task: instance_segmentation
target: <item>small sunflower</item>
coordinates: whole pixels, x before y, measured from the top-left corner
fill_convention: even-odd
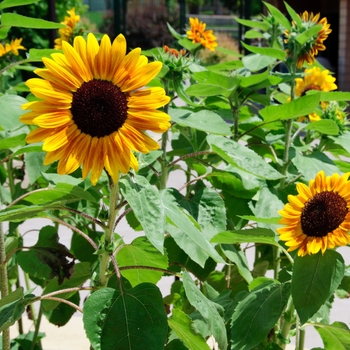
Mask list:
[[[291,33],[287,29],[285,32],[285,37],[286,37],[284,41],[287,45],[287,53],[290,57],[294,57],[294,55],[297,55],[296,62],[297,68],[301,68],[306,60],[309,64],[313,64],[314,60],[315,60],[314,56],[318,55],[318,51],[324,51],[326,48],[323,43],[328,37],[331,32],[330,25],[325,17],[319,20],[320,15],[319,13],[315,15],[311,12],[310,14],[306,11],[300,16],[301,22],[301,27],[299,28],[297,24],[293,20],[292,25]],[[304,32],[308,29],[319,24],[323,26],[316,36],[312,37],[304,44],[300,45],[295,38],[300,34]]]
[[[168,55],[173,56],[177,58],[181,57],[186,55],[186,50],[182,49],[178,50],[174,48],[170,48],[166,45],[164,45],[163,50],[164,48],[164,52],[170,54]]]
[[[215,47],[218,47],[217,40],[212,30],[205,30],[206,28],[206,24],[201,21],[200,22],[198,18],[191,18],[189,19],[191,28],[186,33],[188,37],[188,39],[192,40],[193,43],[199,43],[204,47],[210,50],[211,51],[215,51]]]
[[[80,16],[75,13],[75,8],[71,8],[73,9],[67,11],[67,12],[69,16],[66,16],[64,20],[61,24],[64,24],[66,27],[59,29],[60,38],[55,39],[55,44],[54,48],[58,50],[62,50],[62,41],[64,41],[71,42],[74,36],[74,33],[77,23],[80,22]]]
[[[170,117],[165,113],[157,109],[168,103],[170,99],[161,87],[144,88],[158,73],[163,65],[159,62],[148,63],[147,57],[140,54],[141,49],[137,48],[126,54],[126,41],[123,35],[119,35],[112,44],[107,35],[103,36],[100,46],[94,35],[90,33],[86,41],[81,35],[74,39],[73,46],[66,42],[62,42],[63,53],[53,53],[50,58],[42,58],[46,68],[34,70],[43,79],[33,78],[26,82],[32,93],[41,100],[26,103],[21,108],[32,111],[21,116],[21,121],[26,124],[33,124],[39,126],[27,136],[27,143],[44,142],[43,149],[47,153],[43,164],[50,164],[58,159],[58,174],[70,174],[82,165],[82,175],[84,179],[91,172],[90,176],[92,184],[96,184],[104,167],[114,182],[118,181],[119,172],[126,173],[132,168],[137,170],[138,163],[132,151],[145,153],[159,148],[159,144],[143,132],[146,130],[161,133],[166,131],[170,126]]]
[[[336,78],[330,75],[328,70],[322,70],[318,67],[314,67],[310,69],[305,69],[305,74],[304,78],[299,78],[295,79],[296,84],[295,91],[296,96],[304,96],[307,91],[314,90],[322,91],[326,92],[338,89],[336,83],[335,85]]]
[[[15,39],[13,40],[9,43],[5,43],[5,45],[4,45],[0,43],[0,57],[1,57],[9,53],[12,53],[17,56],[19,55],[18,49],[25,50],[27,49],[25,47],[21,45],[22,39],[22,38],[19,39]]]
[[[302,183],[297,184],[298,195],[288,195],[288,202],[283,209],[278,212],[283,217],[280,221],[285,227],[277,229],[281,240],[289,247],[288,251],[292,251],[298,249],[298,255],[301,256],[309,255],[318,253],[321,250],[323,254],[327,248],[331,249],[337,246],[344,246],[350,243],[350,236],[348,232],[350,229],[350,189],[349,172],[343,175],[335,174],[326,177],[324,172],[320,171],[313,180],[309,181],[309,187]]]

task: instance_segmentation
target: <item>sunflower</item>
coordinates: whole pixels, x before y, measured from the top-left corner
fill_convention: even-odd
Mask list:
[[[296,84],[295,91],[296,96],[304,96],[307,91],[314,90],[322,91],[326,92],[338,89],[335,83],[336,78],[330,75],[328,70],[322,70],[318,67],[314,67],[310,69],[305,69],[305,74],[304,78],[299,78],[295,79]]]
[[[78,22],[80,22],[80,16],[75,14],[75,8],[71,8],[73,9],[67,11],[67,12],[69,16],[66,16],[64,20],[64,21],[60,23],[65,25],[65,27],[60,29],[59,30],[60,37],[56,39],[55,40],[55,44],[54,48],[58,50],[62,50],[62,41],[64,41],[71,42],[72,38],[73,38],[75,29]]]
[[[0,57],[1,57],[9,53],[12,53],[17,56],[19,55],[18,49],[25,50],[27,49],[25,47],[21,45],[22,39],[22,38],[19,39],[15,39],[13,40],[9,43],[7,43],[4,45],[0,43]]]
[[[33,124],[39,126],[27,136],[27,142],[31,143],[44,141],[43,150],[47,152],[43,164],[50,164],[58,159],[58,174],[70,174],[82,165],[82,175],[84,179],[91,172],[90,176],[92,184],[96,184],[104,167],[114,182],[118,182],[119,172],[126,173],[132,168],[138,170],[138,163],[132,151],[145,153],[159,148],[159,144],[142,131],[146,130],[161,133],[166,131],[170,126],[170,117],[165,113],[157,109],[168,103],[170,99],[161,87],[144,88],[158,73],[163,65],[159,62],[148,63],[147,57],[140,54],[141,49],[137,48],[126,54],[126,41],[123,35],[119,35],[112,44],[108,36],[104,34],[100,46],[94,35],[90,33],[86,41],[82,36],[75,37],[73,46],[66,42],[62,42],[63,53],[53,53],[50,58],[42,58],[46,68],[34,70],[36,74],[43,79],[33,78],[26,82],[32,93],[41,100],[26,103],[21,108],[32,111],[21,116],[21,121],[26,124]]]
[[[288,202],[283,209],[278,212],[283,217],[279,222],[287,226],[277,229],[281,240],[289,247],[288,251],[292,251],[298,249],[298,255],[301,256],[315,254],[321,250],[323,254],[327,248],[331,249],[337,246],[344,246],[350,243],[350,236],[348,232],[350,229],[350,189],[349,172],[343,175],[335,174],[326,177],[324,172],[320,171],[313,180],[309,181],[309,187],[302,183],[297,184],[298,195],[288,195]]]
[[[211,51],[215,51],[215,47],[219,46],[218,45],[216,41],[217,39],[214,35],[212,30],[205,30],[206,28],[206,24],[201,21],[200,22],[198,18],[191,18],[189,19],[191,28],[187,31],[186,32],[188,39],[192,40],[193,43],[199,43],[204,47],[210,50]]]
[[[306,10],[301,16],[298,15],[301,20],[301,27],[299,27],[293,20],[292,25],[291,33],[287,29],[285,32],[285,37],[286,37],[284,41],[287,45],[287,54],[291,57],[297,54],[296,62],[297,68],[302,68],[305,61],[312,65],[315,59],[314,57],[318,54],[318,51],[324,51],[326,48],[323,43],[328,37],[328,36],[332,31],[328,22],[327,24],[327,18],[323,18],[319,21],[320,14],[314,15],[311,11],[310,15]],[[301,45],[297,42],[296,37],[310,28],[317,25],[322,25],[321,29],[316,36],[311,37],[305,44]]]

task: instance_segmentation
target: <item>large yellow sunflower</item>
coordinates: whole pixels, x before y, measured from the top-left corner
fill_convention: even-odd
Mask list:
[[[320,15],[319,13],[315,15],[311,12],[310,14],[306,11],[300,16],[301,22],[301,27],[299,28],[297,24],[293,20],[292,25],[291,33],[287,29],[285,32],[285,40],[284,40],[287,45],[287,54],[292,57],[297,54],[296,62],[297,64],[297,68],[302,68],[305,61],[312,65],[315,59],[314,56],[318,55],[318,51],[322,51],[326,49],[325,45],[323,43],[328,37],[328,36],[332,31],[326,17],[319,20]],[[297,42],[296,37],[308,29],[319,24],[323,25],[321,29],[316,36],[309,39],[305,44],[301,45]]]
[[[145,153],[159,148],[159,144],[142,131],[146,130],[161,133],[166,131],[170,126],[170,117],[165,113],[157,109],[168,103],[170,99],[161,87],[142,88],[157,75],[163,65],[159,62],[148,63],[147,57],[140,54],[141,49],[137,48],[126,54],[126,41],[123,35],[119,35],[112,44],[107,35],[103,36],[100,46],[94,34],[88,34],[87,41],[81,36],[75,37],[73,46],[63,40],[62,45],[63,53],[53,53],[50,58],[42,58],[46,68],[34,70],[43,79],[33,78],[26,82],[32,93],[41,100],[23,104],[23,109],[32,111],[21,116],[21,122],[28,124],[34,124],[40,126],[27,136],[27,142],[31,143],[44,141],[43,150],[47,152],[44,162],[46,165],[58,160],[58,174],[68,174],[74,171],[81,165],[83,179],[91,172],[91,183],[96,184],[104,167],[115,183],[118,179],[119,171],[126,173],[132,168],[137,170],[138,163],[132,151]]]
[[[215,47],[219,46],[218,45],[216,41],[217,41],[217,39],[214,35],[212,30],[205,30],[206,28],[206,24],[201,21],[200,22],[198,18],[191,18],[189,19],[190,23],[190,27],[191,27],[186,33],[188,37],[188,39],[192,40],[193,43],[199,43],[204,47],[210,50],[211,51],[215,51]]]
[[[65,41],[70,42],[72,39],[74,35],[74,31],[76,26],[79,21],[80,23],[80,15],[75,14],[75,8],[71,8],[73,9],[67,11],[67,12],[69,16],[66,16],[64,20],[61,24],[64,24],[66,27],[59,29],[60,38],[55,39],[55,44],[54,48],[60,50],[62,49],[62,41]]]
[[[337,246],[344,246],[350,243],[350,236],[348,232],[350,229],[350,189],[349,172],[343,175],[335,174],[326,177],[324,172],[320,171],[313,180],[309,181],[309,187],[302,183],[297,184],[298,195],[288,195],[288,202],[283,209],[278,212],[283,217],[279,222],[287,226],[277,229],[281,240],[289,247],[288,251],[292,251],[298,249],[298,255],[301,256],[315,254],[321,250],[323,254],[327,248],[331,249]]]
[[[303,78],[299,78],[295,79],[296,84],[295,91],[296,96],[304,96],[307,91],[314,90],[322,91],[326,92],[338,89],[335,83],[336,78],[328,74],[330,72],[327,70],[320,71],[322,70],[318,67],[314,67],[310,69],[305,69],[305,75]]]

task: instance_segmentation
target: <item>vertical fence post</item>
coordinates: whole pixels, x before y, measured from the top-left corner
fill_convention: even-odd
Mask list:
[[[186,15],[186,0],[178,0],[180,9],[180,34],[184,34],[185,33]]]
[[[115,37],[121,33],[121,8],[120,4],[121,0],[114,0],[114,33]]]

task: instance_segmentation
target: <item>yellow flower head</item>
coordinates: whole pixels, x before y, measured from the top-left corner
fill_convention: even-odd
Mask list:
[[[290,57],[294,57],[294,55],[297,55],[296,60],[297,68],[302,68],[305,61],[312,65],[315,59],[314,57],[318,54],[318,51],[322,51],[326,49],[325,45],[323,43],[328,37],[328,36],[332,31],[328,22],[327,24],[327,17],[319,20],[320,14],[314,15],[311,11],[310,15],[306,10],[300,17],[301,21],[301,27],[299,27],[293,20],[292,25],[291,33],[287,29],[285,32],[285,40],[284,40],[287,45],[287,53]],[[300,45],[295,38],[300,34],[312,27],[320,24],[322,26],[321,30],[316,35],[311,38],[304,44]]]
[[[341,176],[335,173],[331,176],[325,176],[324,172],[320,171],[313,180],[310,181],[308,186],[302,183],[297,184],[298,195],[288,195],[288,202],[279,213],[282,217],[280,223],[286,226],[277,229],[281,239],[289,247],[288,251],[293,251],[298,249],[298,255],[301,256],[309,255],[318,253],[321,250],[323,254],[327,248],[332,249],[338,246],[344,246],[350,243],[350,237],[349,233],[350,227],[350,183],[349,179],[350,172]]]
[[[318,67],[314,67],[310,69],[305,69],[305,74],[304,78],[299,78],[295,79],[296,83],[295,92],[296,96],[304,96],[308,90],[315,90],[327,92],[338,89],[335,83],[336,79],[332,76],[328,74],[330,72],[327,70],[320,71],[322,70]]]
[[[200,22],[198,18],[191,18],[189,19],[190,23],[190,30],[186,31],[186,33],[188,37],[188,39],[192,40],[193,43],[199,43],[204,47],[210,50],[211,51],[215,51],[215,47],[219,46],[218,45],[216,41],[217,39],[214,35],[212,30],[205,30],[206,28],[206,24],[201,21]]]
[[[62,41],[66,41],[71,43],[72,40],[74,35],[74,31],[78,22],[80,22],[80,16],[75,14],[75,10],[73,7],[72,9],[67,11],[68,15],[70,16],[66,16],[64,20],[61,24],[64,24],[66,27],[59,29],[59,32],[60,38],[55,39],[55,49],[62,49]]]
[[[46,68],[34,70],[36,74],[43,79],[33,78],[26,82],[32,93],[41,100],[27,103],[21,108],[32,111],[23,115],[19,119],[24,123],[39,126],[27,136],[27,143],[44,142],[43,149],[47,153],[43,164],[49,164],[58,160],[58,174],[70,174],[82,165],[82,175],[84,179],[91,171],[90,177],[92,184],[96,184],[104,168],[115,183],[119,180],[119,172],[126,173],[132,168],[138,170],[138,163],[132,151],[145,153],[159,148],[159,144],[146,134],[143,130],[149,130],[160,133],[165,132],[170,126],[170,116],[157,109],[168,103],[170,99],[161,87],[144,88],[158,73],[163,65],[159,62],[148,63],[147,56],[141,55],[141,49],[137,48],[126,54],[126,41],[123,35],[119,35],[112,43],[107,35],[103,36],[100,45],[94,35],[90,33],[86,40],[81,36],[75,37],[73,46],[65,41],[62,42],[63,53],[53,53],[50,58],[42,58]]]
[[[25,50],[27,49],[21,45],[22,39],[22,38],[19,39],[15,39],[10,42],[12,43],[5,43],[5,45],[4,45],[0,43],[0,57],[1,57],[9,53],[12,53],[17,56],[19,55],[18,49]]]

